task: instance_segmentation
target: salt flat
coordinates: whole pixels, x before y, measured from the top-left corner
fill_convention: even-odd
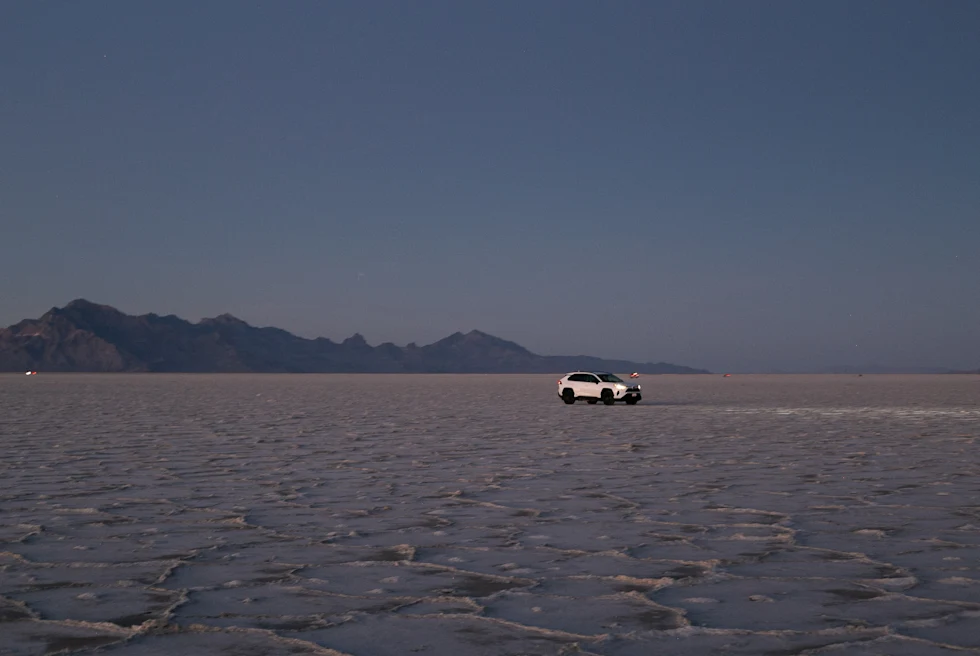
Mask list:
[[[980,376],[652,376],[642,378],[645,400],[635,407],[560,403],[555,376],[296,375],[43,375],[0,377],[0,654],[102,653],[123,656],[167,654],[541,655],[807,654],[888,655],[980,654]]]

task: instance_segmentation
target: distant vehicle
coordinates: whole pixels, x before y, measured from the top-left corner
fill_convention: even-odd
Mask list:
[[[635,405],[642,398],[640,385],[635,384],[629,385],[613,374],[606,372],[578,371],[567,374],[558,381],[558,395],[567,404],[572,404],[578,399],[584,399],[590,404],[594,404],[601,400],[606,405],[612,405],[618,401],[623,401],[630,405]]]

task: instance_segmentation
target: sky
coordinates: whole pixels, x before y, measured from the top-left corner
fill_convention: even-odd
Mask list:
[[[503,0],[347,1],[170,0],[164,3],[11,0],[0,4],[0,325],[8,325],[81,297],[131,313],[176,314],[193,321],[228,312],[251,323],[340,340],[358,331],[370,342],[429,343],[455,332],[480,329],[544,354],[580,354],[682,364],[720,371],[801,371],[848,364],[976,368],[980,362],[980,3],[972,1],[657,1]]]

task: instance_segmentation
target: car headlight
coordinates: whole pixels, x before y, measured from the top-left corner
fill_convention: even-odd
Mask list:
[[[625,390],[626,388],[626,386],[621,384],[615,384],[615,388],[619,390]]]

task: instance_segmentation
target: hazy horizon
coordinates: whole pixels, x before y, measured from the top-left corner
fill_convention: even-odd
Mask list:
[[[428,343],[474,328],[518,343],[534,352],[673,363],[717,371],[802,371],[864,365],[969,369],[980,367],[980,236],[978,80],[980,3],[898,1],[783,3],[508,1],[490,4],[302,1],[274,6],[218,0],[147,5],[112,0],[102,3],[13,3],[0,8],[0,116],[0,278],[0,325],[6,326],[81,297],[134,314],[174,314],[191,321],[228,312],[252,324],[338,341],[359,332],[371,343]]]

